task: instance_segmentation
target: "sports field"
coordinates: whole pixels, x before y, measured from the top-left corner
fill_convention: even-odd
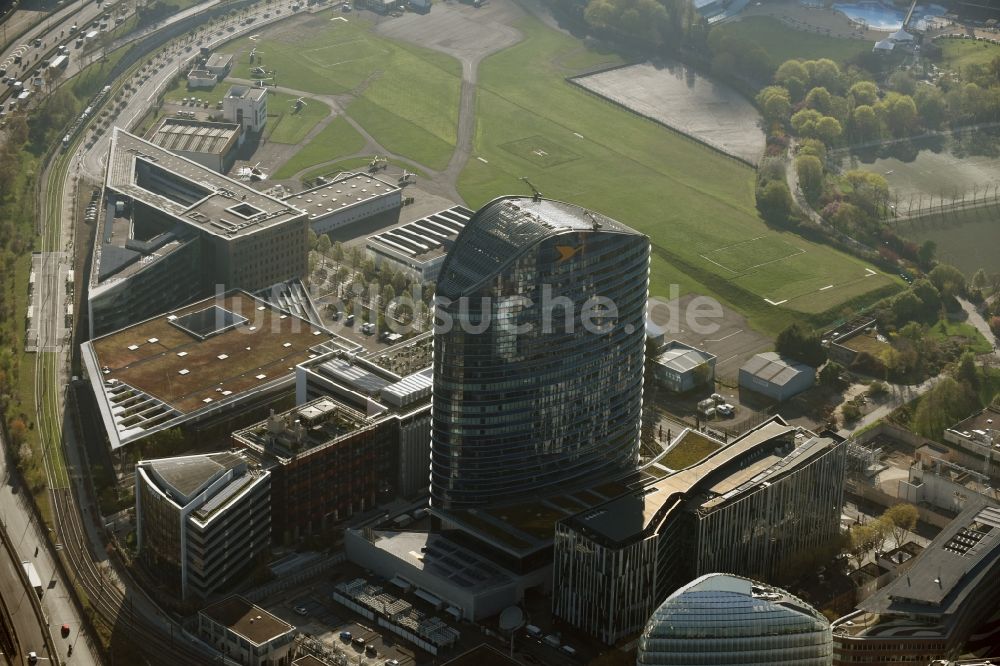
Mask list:
[[[888,276],[870,270],[864,262],[793,234],[774,231],[765,225],[755,210],[753,170],[655,124],[632,115],[564,81],[569,72],[559,65],[562,52],[579,50],[579,41],[546,28],[531,18],[517,25],[526,40],[483,61],[480,68],[474,153],[457,184],[468,205],[477,206],[499,194],[526,191],[520,178],[525,175],[548,197],[574,202],[603,212],[649,235],[654,245],[651,292],[667,297],[670,283],[679,283],[682,291],[716,295],[746,314],[754,325],[771,334],[796,317],[826,313],[855,300],[899,288]],[[544,164],[534,147],[550,156],[573,155],[574,159]]]
[[[249,55],[252,48],[258,49],[254,64],[274,73],[274,84],[316,95],[350,95],[354,97],[346,111],[387,150],[436,169],[446,165],[453,151],[456,138],[461,69],[458,61],[446,55],[380,37],[372,32],[370,23],[353,14],[348,19],[329,10],[268,32],[236,40],[227,48],[236,54],[233,76],[251,79]]]

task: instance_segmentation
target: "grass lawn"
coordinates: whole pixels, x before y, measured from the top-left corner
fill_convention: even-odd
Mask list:
[[[964,338],[966,348],[978,354],[991,352],[993,348],[991,342],[987,341],[975,327],[968,323],[945,320],[941,320],[928,330],[928,338],[943,341],[949,338]]]
[[[680,470],[690,466],[717,450],[719,446],[711,440],[695,432],[690,432],[671,449],[659,462],[665,466],[675,470]]]
[[[953,39],[938,39],[934,43],[942,49],[942,65],[956,72],[960,72],[969,64],[989,65],[992,60],[1000,55],[1000,45],[973,40]]]
[[[89,65],[74,76],[69,83],[72,94],[79,100],[87,99],[98,92],[106,85],[109,74],[128,49],[124,48],[115,51],[107,56],[103,62],[99,60]]]
[[[602,212],[649,235],[653,244],[652,295],[668,296],[671,283],[679,284],[681,291],[715,295],[742,311],[761,331],[774,334],[801,312],[815,316],[817,326],[840,315],[831,311],[858,297],[899,288],[882,273],[866,278],[865,263],[790,233],[774,232],[757,216],[754,199],[754,170],[645,120],[631,115],[565,82],[564,77],[576,72],[559,64],[563,52],[574,52],[574,61],[582,65],[578,41],[527,19],[518,25],[526,40],[487,59],[481,64],[474,152],[457,186],[469,205],[475,207],[500,194],[527,193],[519,177],[528,176],[547,197],[573,202]],[[732,255],[714,263],[705,258],[737,243],[750,243],[745,251],[729,250]],[[763,299],[787,300],[783,307],[770,306]],[[837,288],[818,291],[832,282]],[[719,267],[727,261],[735,262],[733,267]],[[594,52],[594,60],[606,57]]]
[[[302,148],[272,175],[277,179],[290,178],[299,172],[315,165],[325,163],[343,156],[349,155],[359,152],[365,145],[364,139],[343,117],[338,116],[319,132],[311,142]]]
[[[309,171],[302,176],[302,181],[311,180],[319,176],[332,176],[344,171],[366,171],[368,166],[371,162],[373,156],[359,156],[338,161]]]
[[[829,58],[841,64],[864,52],[870,51],[871,43],[866,40],[855,40],[826,36],[794,29],[785,25],[776,18],[761,16],[751,16],[744,19],[713,28],[750,41],[766,51],[775,67],[787,60],[797,58],[808,59]]]
[[[450,158],[456,139],[461,67],[457,60],[436,52],[384,39],[372,33],[370,23],[355,17],[348,21],[332,21],[333,12],[324,12],[295,25],[269,32],[268,36],[252,41],[247,38],[236,40],[226,49],[236,54],[233,76],[251,79],[249,53],[256,46],[265,59],[254,63],[275,74],[275,81],[279,86],[321,95],[353,93],[357,96],[347,111],[389,151],[435,169],[443,168]]]
[[[216,84],[213,88],[209,89],[205,88],[193,89],[188,88],[186,82],[177,82],[164,93],[164,101],[176,103],[181,103],[184,98],[196,98],[209,103],[209,111],[213,113],[217,113],[216,108],[217,103],[221,102],[224,97],[232,85],[230,82],[224,81]]]
[[[306,104],[300,111],[296,112],[294,103],[297,98],[283,93],[275,93],[271,92],[268,96],[268,123],[270,127],[268,140],[278,143],[295,145],[303,141],[311,129],[330,114],[330,107],[317,100],[305,100]]]

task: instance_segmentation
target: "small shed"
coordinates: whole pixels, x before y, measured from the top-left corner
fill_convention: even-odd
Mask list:
[[[875,43],[873,49],[873,53],[888,53],[893,51],[896,44],[888,39],[884,39]]]
[[[754,355],[739,371],[739,383],[741,387],[748,389],[780,402],[788,399],[812,386],[815,380],[816,372],[814,368],[781,356],[775,352],[766,352]]]

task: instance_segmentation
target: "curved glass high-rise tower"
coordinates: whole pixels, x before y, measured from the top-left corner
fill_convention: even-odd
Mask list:
[[[650,243],[647,237],[609,218],[566,203],[519,197],[502,197],[487,204],[470,219],[444,261],[437,286],[431,472],[432,506],[454,510],[516,501],[634,468],[638,457]]]

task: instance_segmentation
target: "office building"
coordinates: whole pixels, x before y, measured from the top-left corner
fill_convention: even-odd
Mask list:
[[[227,122],[239,124],[243,129],[243,133],[251,132],[256,134],[262,132],[266,124],[267,116],[267,90],[262,87],[252,87],[244,85],[233,85],[223,98],[223,116]]]
[[[996,646],[1000,637],[997,620],[1000,608],[1000,506],[990,499],[970,492],[965,509],[914,558],[908,569],[859,604],[856,611],[835,621],[832,626],[834,645],[834,666],[845,666],[861,663],[880,666],[901,663],[927,664],[936,659],[956,659],[964,654]]]
[[[233,54],[213,53],[206,61],[204,65],[204,69],[210,72],[215,76],[217,81],[221,81],[230,73],[234,60]]]
[[[141,461],[135,467],[135,500],[138,554],[151,572],[179,592],[182,598],[205,598],[221,590],[247,572],[267,550],[270,540],[269,473],[249,468],[246,459],[231,453],[210,454]]]
[[[549,494],[564,486],[585,484],[635,468],[638,456],[645,335],[644,322],[650,247],[648,238],[611,219],[573,205],[536,198],[503,197],[490,202],[474,214],[457,237],[440,270],[436,291],[438,319],[446,322],[434,337],[434,384],[431,470],[432,508],[449,511],[522,501],[528,496]]]
[[[256,420],[267,414],[266,408],[276,400],[291,397],[295,380],[295,365],[339,348],[336,336],[247,293],[232,291],[155,317],[82,344],[81,355],[112,450],[159,431],[179,426],[194,428],[205,422],[228,426],[245,425],[247,416]]]
[[[182,157],[187,158],[219,173],[226,173],[233,165],[241,138],[241,128],[236,124],[167,117],[153,131],[149,140],[156,145]]]
[[[271,473],[273,531],[276,541],[294,545],[302,538],[326,534],[358,513],[363,513],[398,496],[398,436],[395,419],[370,420],[364,414],[327,398],[319,398],[282,414],[274,414],[264,422],[233,433],[234,444],[244,448],[249,456]]]
[[[780,589],[738,576],[717,573],[705,575],[678,589],[661,604],[650,619],[639,641],[637,666],[686,666],[730,664],[772,666],[787,664],[797,666],[830,666],[832,657],[832,641],[829,621],[820,613],[801,600]]]
[[[198,634],[207,642],[232,660],[244,666],[289,666],[294,656],[295,627],[239,596],[234,595],[204,608],[198,612]]]
[[[682,584],[707,573],[723,571],[767,581],[775,576],[790,558],[826,547],[839,535],[847,446],[833,437],[820,437],[774,417],[725,446],[721,441],[715,451],[697,463],[675,473],[654,462],[643,469],[652,480],[619,484],[619,494],[612,500],[594,505],[556,523],[553,572],[553,614],[610,644],[641,629],[655,607]]]
[[[111,143],[103,200],[104,210],[99,220],[88,291],[88,307],[91,337],[112,331],[216,292],[219,285],[254,291],[276,283],[306,276],[308,223],[305,213],[191,160],[116,128]]]
[[[284,201],[289,205],[306,212],[311,229],[318,234],[325,234],[346,226],[367,220],[378,215],[397,215],[402,205],[402,189],[396,185],[373,175],[362,173],[344,172],[311,188],[285,197]]]
[[[431,365],[432,336],[428,333],[363,359],[354,352],[340,351],[302,363],[296,369],[296,401],[299,405],[322,397],[365,415],[366,422],[393,433],[393,459],[397,467],[388,484],[395,494],[409,499],[425,495],[427,491],[430,448],[430,425],[432,370]]]
[[[388,268],[422,282],[436,281],[447,252],[474,212],[460,205],[449,208],[369,237],[365,247],[374,260],[377,268],[382,269]]]

